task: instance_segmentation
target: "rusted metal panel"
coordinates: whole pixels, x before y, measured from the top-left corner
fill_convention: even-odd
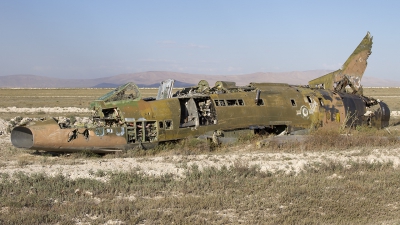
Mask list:
[[[137,147],[147,148],[162,142],[183,139],[189,137],[205,137],[221,144],[218,138],[237,136],[244,133],[294,134],[307,133],[308,130],[332,124],[350,127],[362,125],[373,126],[380,128],[388,126],[390,111],[386,104],[377,100],[362,95],[362,89],[359,83],[364,72],[372,44],[372,38],[368,33],[340,70],[310,81],[310,87],[275,83],[251,83],[246,86],[236,86],[235,82],[219,81],[212,87],[203,79],[197,86],[184,88],[173,95],[170,91],[173,87],[173,80],[162,82],[159,97],[141,99],[137,86],[132,83],[125,84],[108,93],[92,103],[90,108],[96,111],[93,117],[94,123],[87,127],[74,126],[58,121],[50,120],[27,127],[16,127],[11,134],[12,143],[17,147],[46,150],[69,151],[89,150],[99,152],[113,151],[131,149]],[[348,93],[346,89],[349,85],[353,93]],[[322,83],[324,87],[317,87]]]
[[[364,73],[367,66],[367,60],[371,52],[373,41],[373,39],[369,32],[368,32],[354,51],[339,70],[333,72],[326,75],[313,80],[309,81],[309,85],[313,88],[321,87],[328,90],[343,91],[348,84],[352,88],[354,93],[357,93],[361,87],[361,79]]]
[[[24,148],[40,150],[56,151],[81,150],[109,149],[112,150],[121,149],[126,143],[124,135],[120,133],[119,134],[114,130],[110,129],[100,133],[96,133],[95,130],[83,129],[61,129],[57,122],[53,121],[49,121],[42,123],[39,122],[36,126],[26,127],[17,127],[13,129],[11,140],[14,146]]]

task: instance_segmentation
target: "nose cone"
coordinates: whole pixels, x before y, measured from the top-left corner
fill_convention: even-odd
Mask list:
[[[24,148],[28,149],[32,147],[33,145],[33,136],[32,132],[29,128],[25,127],[16,127],[12,130],[11,135],[11,141],[14,146],[18,148]]]

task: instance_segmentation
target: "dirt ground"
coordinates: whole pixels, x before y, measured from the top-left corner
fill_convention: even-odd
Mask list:
[[[309,219],[302,224],[399,224],[400,186],[398,180],[400,160],[400,145],[373,145],[352,145],[351,149],[343,148],[332,150],[327,143],[322,147],[305,150],[296,145],[285,150],[268,147],[257,148],[256,143],[248,141],[213,151],[190,152],[180,148],[158,152],[154,155],[125,153],[104,155],[69,154],[55,155],[12,147],[9,133],[12,127],[28,123],[34,119],[67,116],[77,121],[91,115],[92,111],[87,108],[91,102],[112,89],[0,89],[0,175],[2,179],[2,202],[0,209],[0,224],[171,224],[172,218],[176,219],[176,224],[199,224],[209,223],[218,224],[256,224],[266,218],[273,224],[301,224],[301,219]],[[398,136],[400,129],[400,88],[364,88],[364,94],[385,101],[389,106],[393,120],[387,131]],[[141,90],[143,97],[155,96],[157,89]],[[197,174],[195,168],[203,171]]]
[[[48,153],[16,148],[12,146],[9,132],[12,127],[37,119],[28,117],[13,117],[24,109],[15,108],[0,108],[8,114],[11,120],[0,119],[0,174],[8,182],[18,183],[21,174],[34,178],[38,174],[44,174],[49,177],[64,177],[72,183],[80,183],[79,189],[75,187],[70,191],[75,200],[68,202],[70,208],[78,208],[77,212],[67,212],[64,203],[60,203],[62,211],[56,211],[57,207],[49,208],[54,215],[67,214],[69,221],[76,221],[71,224],[131,224],[130,220],[117,213],[88,213],[81,215],[79,206],[87,204],[87,210],[91,212],[97,207],[104,206],[109,212],[113,202],[119,201],[116,206],[125,204],[126,207],[136,206],[141,209],[136,213],[144,218],[141,224],[162,224],[172,219],[153,218],[149,213],[156,211],[175,216],[189,207],[184,204],[199,205],[198,199],[206,199],[207,205],[213,201],[208,198],[228,198],[232,195],[202,193],[194,197],[194,193],[184,194],[180,192],[175,196],[163,197],[159,195],[164,189],[154,191],[143,195],[141,189],[136,193],[127,193],[121,204],[119,194],[109,194],[109,201],[104,193],[96,192],[96,188],[84,189],[82,182],[94,181],[103,185],[114,185],[113,179],[118,172],[139,173],[147,179],[171,177],[174,182],[189,182],[192,175],[188,171],[195,167],[204,172],[208,168],[236,168],[240,169],[255,168],[266,176],[255,180],[250,179],[238,181],[239,177],[232,177],[227,184],[248,182],[252,186],[266,187],[258,194],[242,196],[236,193],[236,201],[250,205],[258,199],[264,204],[271,203],[272,206],[232,210],[234,203],[226,209],[220,207],[199,210],[195,209],[184,218],[181,223],[189,223],[190,216],[202,218],[204,212],[217,215],[208,221],[218,221],[222,212],[229,212],[223,217],[230,223],[243,224],[264,221],[252,217],[256,214],[273,213],[269,219],[276,217],[279,224],[292,224],[300,218],[310,217],[312,222],[314,217],[297,215],[299,211],[314,207],[322,213],[317,215],[314,223],[328,223],[323,219],[332,212],[334,218],[344,218],[341,223],[357,223],[357,221],[371,221],[383,224],[399,224],[398,212],[399,198],[393,195],[398,189],[398,168],[400,164],[400,145],[389,147],[355,147],[339,150],[318,149],[310,151],[276,151],[267,147],[257,148],[256,143],[246,142],[232,146],[224,147],[216,151],[200,154],[188,154],[178,149],[158,153],[154,156],[136,156],[112,154],[102,156],[71,154],[52,155]],[[349,185],[356,187],[357,193],[363,190],[362,186],[367,184],[361,182],[357,183],[352,176],[365,178],[366,170],[369,165],[387,165],[394,168],[394,178],[384,178],[387,174],[373,176],[374,183],[383,180],[396,190],[392,193],[388,190],[384,195],[389,196],[382,200],[380,189],[377,197],[369,192],[361,192],[355,206],[346,201],[353,198],[352,189],[348,189]],[[27,221],[49,212],[39,207],[30,207],[31,211],[38,214],[29,215],[26,207],[18,208],[11,205],[36,196],[32,186],[21,200],[9,200],[0,210],[0,224],[12,215],[18,215],[13,221]],[[273,176],[286,181],[308,177],[299,187],[300,192],[295,189],[288,199],[284,198],[290,190],[280,192],[268,197],[273,190],[267,180]],[[303,201],[296,202],[292,199],[299,199],[298,192],[304,199],[313,198],[321,193],[326,197],[332,187],[339,188],[343,183],[345,192],[340,192],[340,188],[331,192],[334,199],[340,199],[342,203],[316,198],[310,203]],[[48,107],[43,115],[54,113],[58,115],[75,110],[75,108],[60,108]],[[345,170],[334,170],[318,175],[321,171],[322,165],[333,165],[341,164]],[[347,205],[356,208],[356,214],[368,219],[362,220],[354,217],[351,210],[342,210]],[[387,128],[388,132],[397,133],[400,127],[399,123],[391,122],[398,125]],[[277,188],[286,190],[292,187],[298,187],[298,182],[281,188],[280,183],[276,183]],[[232,193],[236,192],[250,193],[247,189],[232,188]],[[219,176],[212,190],[219,190]],[[44,108],[30,108],[32,114]],[[360,209],[364,209],[375,214],[369,216]],[[318,171],[317,176],[309,175],[309,171]],[[164,206],[159,206],[161,202],[169,200],[173,199]],[[182,203],[182,207],[174,208],[177,201]],[[52,204],[57,205],[60,200],[56,197]],[[381,183],[366,190],[375,190]],[[346,173],[355,170],[357,175]],[[368,166],[359,168],[360,163]],[[37,197],[39,202],[46,198]],[[317,184],[311,185],[314,178]],[[292,207],[294,212],[287,214]],[[378,218],[374,215],[387,215]],[[304,187],[310,187],[304,193]],[[370,203],[362,199],[371,199]],[[130,210],[128,215],[135,215]],[[335,212],[335,204],[339,205]],[[9,196],[10,191],[3,195]],[[340,221],[332,219],[333,223]],[[20,210],[14,214],[13,210]],[[158,206],[153,207],[151,202]],[[308,176],[304,176],[303,170]],[[148,185],[154,185],[149,181]],[[54,193],[53,189],[48,193]],[[320,189],[324,192],[315,191]]]
[[[51,176],[61,174],[71,179],[84,178],[93,178],[98,180],[107,181],[107,176],[97,176],[95,174],[122,171],[132,171],[132,169],[151,176],[156,176],[172,174],[177,178],[184,176],[186,170],[193,165],[197,165],[201,169],[209,167],[220,168],[224,166],[229,167],[235,164],[240,164],[249,167],[255,166],[259,167],[261,171],[272,173],[280,172],[297,174],[303,170],[317,164],[335,162],[341,163],[345,166],[351,166],[349,162],[384,163],[391,162],[396,169],[400,164],[400,148],[386,149],[381,148],[369,149],[356,149],[337,151],[319,151],[296,153],[272,153],[262,149],[257,149],[255,143],[249,144],[243,144],[231,147],[226,151],[206,154],[194,155],[187,155],[165,154],[161,153],[156,156],[152,156],[128,158],[121,158],[110,156],[82,158],[70,157],[69,154],[54,156],[41,152],[17,149],[13,147],[10,141],[10,134],[0,136],[0,149],[4,152],[0,157],[0,162],[1,172],[11,175],[15,173],[22,172],[26,174],[39,173],[44,173]],[[341,175],[332,174],[332,178],[334,178]]]
[[[165,154],[161,153],[154,157],[116,158],[111,157],[91,158],[69,158],[68,155],[56,156],[49,156],[42,153],[38,154],[33,151],[17,149],[12,146],[9,133],[11,127],[35,119],[31,118],[16,118],[9,121],[0,119],[0,148],[3,152],[0,157],[1,173],[7,173],[11,175],[16,172],[31,173],[44,173],[50,175],[62,174],[72,179],[81,178],[93,178],[106,181],[107,177],[95,177],[96,172],[121,171],[129,171],[133,169],[140,171],[145,174],[157,176],[167,174],[172,174],[177,177],[182,177],[187,168],[195,164],[200,168],[211,167],[221,168],[223,166],[230,166],[236,163],[240,163],[249,167],[254,166],[260,167],[261,171],[274,173],[276,172],[293,173],[297,173],[317,163],[338,162],[345,164],[349,162],[367,162],[371,163],[376,162],[392,162],[394,167],[398,167],[400,163],[400,149],[396,148],[392,149],[353,149],[345,151],[328,151],[324,150],[312,152],[294,153],[271,153],[266,150],[256,148],[256,143],[247,144],[243,144],[232,147],[226,151],[207,154],[208,155],[183,155]],[[71,107],[65,108],[55,107],[22,109],[22,108],[9,107],[7,108],[0,108],[0,112],[4,111],[10,113],[19,113],[29,109],[32,112],[40,111],[61,113],[79,110],[83,112],[89,112],[90,110]],[[398,129],[398,126],[389,128],[390,129]]]

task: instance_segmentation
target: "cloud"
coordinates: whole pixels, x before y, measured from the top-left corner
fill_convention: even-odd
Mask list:
[[[239,67],[233,67],[231,66],[227,68],[227,71],[230,72],[240,72],[244,69],[243,68]]]
[[[206,45],[201,45],[192,43],[186,44],[178,44],[177,42],[168,40],[163,40],[165,41],[157,41],[157,44],[162,46],[165,47],[185,48],[198,49],[209,49],[210,47]]]
[[[51,66],[33,66],[33,71],[40,72],[49,71],[55,69]]]
[[[173,60],[159,59],[143,59],[139,60],[139,62],[150,63],[176,63],[178,62]]]
[[[190,44],[188,44],[183,47],[190,48],[204,49],[208,49],[211,47],[204,45]]]
[[[165,40],[163,41],[157,41],[157,44],[171,46],[169,45],[174,45],[177,43],[175,41]]]

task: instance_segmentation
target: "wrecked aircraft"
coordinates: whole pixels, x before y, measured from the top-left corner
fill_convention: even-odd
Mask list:
[[[142,98],[138,87],[133,82],[123,85],[94,101],[90,107],[96,112],[93,116],[93,125],[89,127],[74,127],[62,121],[51,119],[28,126],[22,126],[14,128],[11,135],[11,141],[15,147],[48,151],[69,152],[80,151],[109,152],[133,149],[139,147],[147,149],[159,143],[193,137],[208,138],[219,141],[250,133],[265,133],[276,134],[285,133],[289,135],[305,133],[310,129],[337,123],[351,127],[363,125],[380,128],[388,126],[390,117],[390,110],[384,102],[364,96],[360,82],[367,65],[367,59],[371,53],[372,43],[372,36],[368,33],[340,69],[309,82],[308,86],[298,86],[280,83],[251,83],[246,86],[238,86],[233,82],[219,81],[212,86],[205,80],[200,81],[197,86],[185,88],[173,94],[172,92],[174,80],[168,80],[161,83],[157,97]]]

